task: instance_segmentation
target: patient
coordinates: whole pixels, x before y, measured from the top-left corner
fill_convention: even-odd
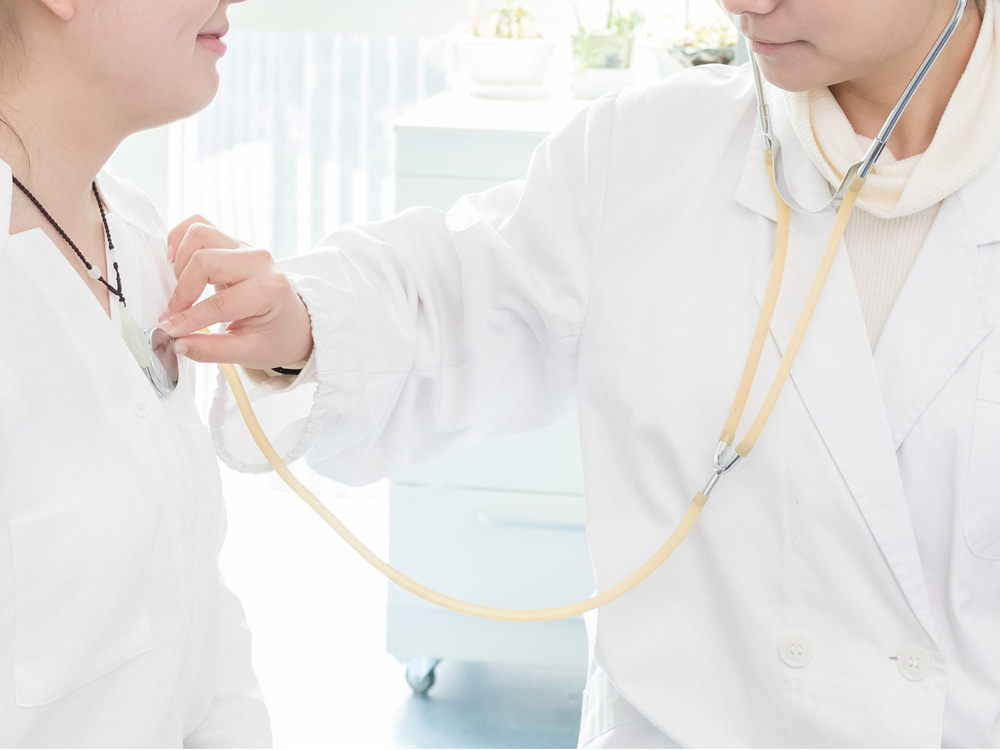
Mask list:
[[[153,328],[175,283],[166,258],[166,230],[150,202],[133,188],[99,171],[126,136],[192,114],[210,103],[216,91],[230,0],[0,0],[0,382],[0,746],[227,746],[260,747],[271,745],[269,720],[251,664],[250,637],[242,607],[220,578],[218,556],[226,527],[220,480],[211,440],[196,411],[187,372],[173,391],[160,397],[122,337],[122,327]]]

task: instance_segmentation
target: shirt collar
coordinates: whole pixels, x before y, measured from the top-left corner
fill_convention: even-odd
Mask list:
[[[782,161],[786,180],[794,198],[807,207],[824,205],[832,193],[831,185],[814,164],[796,134],[782,96],[776,95],[774,87],[766,85],[772,120],[772,126],[782,145]],[[979,245],[1000,243],[1000,199],[997,194],[1000,183],[1000,155],[995,155],[980,173],[965,185],[953,191],[961,201],[971,235]],[[757,118],[747,118],[754,130],[749,142],[745,163],[734,198],[738,204],[774,221],[776,216],[773,196],[763,155],[763,139],[756,125]]]

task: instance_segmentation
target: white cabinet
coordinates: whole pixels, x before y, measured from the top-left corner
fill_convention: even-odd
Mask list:
[[[585,533],[582,474],[578,430],[572,423],[541,432],[491,441],[475,449],[410,468],[394,477],[390,492],[390,561],[406,574],[445,593],[478,603],[513,608],[547,607],[587,598],[594,588]],[[445,92],[395,120],[397,211],[414,206],[450,207],[460,196],[525,176],[532,153],[547,134],[561,127],[587,103],[571,100],[521,102],[471,99],[455,93]],[[437,608],[393,586],[388,599],[387,650],[412,665],[407,674],[416,689],[430,687],[435,660],[444,658],[544,665],[582,665],[586,659],[586,635],[582,619],[548,623],[502,623],[477,619]]]

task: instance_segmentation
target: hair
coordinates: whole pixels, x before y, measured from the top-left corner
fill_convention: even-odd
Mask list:
[[[20,33],[15,12],[10,0],[0,0],[0,73],[16,74],[17,59],[16,55],[23,47],[23,39]],[[0,131],[5,130],[10,132],[23,150],[25,149],[24,143],[20,136],[0,110]]]

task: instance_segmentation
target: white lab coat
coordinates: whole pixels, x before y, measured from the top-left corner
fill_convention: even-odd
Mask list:
[[[310,452],[312,467],[343,480],[368,483],[408,463],[497,434],[540,427],[578,411],[581,431],[589,540],[599,589],[615,584],[660,546],[705,481],[757,321],[774,248],[775,223],[749,69],[700,68],[655,86],[605,98],[538,150],[526,180],[461,200],[449,213],[413,209],[388,222],[337,231],[321,251],[286,263],[313,316],[319,383],[255,397],[266,424],[289,459]],[[945,201],[873,356],[846,254],[842,248],[787,387],[754,453],[719,484],[696,529],[668,564],[628,597],[599,612],[580,741],[589,746],[999,746],[1000,724],[1000,332],[993,330],[1000,302],[999,162]],[[771,381],[833,224],[830,217],[795,216],[785,282],[741,436]],[[806,205],[823,203],[831,191],[797,143],[779,96],[770,97],[793,191]],[[213,434],[222,457],[246,471],[262,468],[221,395],[213,413]]]
[[[250,664],[250,636],[240,603],[219,578],[218,555],[226,527],[219,472],[210,438],[196,411],[187,372],[176,392],[159,400],[119,334],[117,312],[112,322],[77,273],[41,230],[8,235],[12,186],[9,166],[0,161],[0,427],[0,746],[96,747],[269,746],[269,720]],[[165,230],[153,207],[132,189],[103,174],[97,179],[110,211],[108,219],[118,251],[125,295],[141,326],[154,326],[174,287],[166,261]]]

